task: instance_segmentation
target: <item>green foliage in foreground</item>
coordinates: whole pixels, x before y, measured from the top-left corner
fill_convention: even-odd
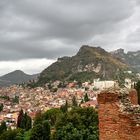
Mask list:
[[[41,124],[37,124],[33,127],[31,131],[31,135],[30,140],[50,140],[50,125],[47,120],[44,120]]]
[[[32,129],[28,130],[19,128],[14,130],[10,130],[2,129],[4,130],[0,135],[0,140],[99,140],[98,127],[98,115],[96,111],[92,108],[86,108],[74,107],[69,111],[64,112],[59,109],[51,109],[43,114],[39,113],[37,115],[34,122],[33,127]]]
[[[21,129],[17,129],[13,130],[9,130],[5,131],[1,134],[0,135],[0,140],[23,140],[23,137],[22,137],[24,133],[25,132]]]
[[[92,108],[75,108],[69,112],[66,113],[61,116],[56,124],[56,128],[55,139],[58,140],[98,140],[98,116],[96,111]]]
[[[4,121],[2,121],[0,127],[0,134],[7,130],[6,122]]]

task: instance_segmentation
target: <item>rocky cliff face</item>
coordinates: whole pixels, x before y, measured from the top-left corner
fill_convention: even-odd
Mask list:
[[[76,55],[71,57],[64,57],[57,59],[59,60],[44,70],[40,75],[39,79],[39,83],[45,83],[49,81],[60,80],[76,80],[80,81],[89,80],[93,80],[93,78],[111,79],[114,78],[115,75],[114,74],[123,69],[127,69],[127,65],[107,52],[103,49],[99,47],[93,47],[85,45],[83,46],[82,46]]]
[[[130,51],[126,53],[125,53],[123,49],[119,49],[110,53],[117,58],[121,59],[124,63],[128,64],[132,69],[137,71],[140,72],[140,51],[136,51],[134,52]]]

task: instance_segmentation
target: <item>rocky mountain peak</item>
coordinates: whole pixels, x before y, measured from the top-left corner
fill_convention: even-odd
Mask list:
[[[103,48],[99,47],[95,47],[87,45],[83,45],[79,50],[77,54],[78,55],[88,54],[89,55],[98,55],[96,54],[108,55],[108,51],[107,53]]]
[[[114,57],[108,52],[103,49],[104,48],[98,47],[94,47],[86,45],[83,45],[79,50],[77,54],[71,57],[63,57],[58,59],[58,61],[57,61],[41,72],[38,83],[44,84],[50,81],[60,80],[64,81],[67,80],[71,81],[72,80],[82,81],[93,80],[94,78],[98,78],[111,79],[117,71],[119,69],[127,69],[127,65],[118,59]]]
[[[129,51],[126,53],[125,54],[123,49],[119,49],[110,53],[117,58],[121,59],[121,60],[132,68],[132,70],[139,72],[140,72],[140,51]]]
[[[113,54],[118,55],[116,54],[120,55],[123,54],[124,55],[125,54],[124,49],[120,48],[121,49],[118,49],[114,51],[111,52],[111,54]]]

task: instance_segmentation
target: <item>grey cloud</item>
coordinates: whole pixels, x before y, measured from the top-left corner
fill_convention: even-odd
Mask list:
[[[10,57],[10,60],[17,60],[17,58],[19,59],[36,58],[42,58],[55,59],[59,57],[62,57],[64,54],[69,55],[73,53],[74,51],[75,50],[71,49],[71,46],[69,45],[66,46],[70,48],[66,48],[63,44],[61,46],[57,45],[57,47],[54,43],[50,43],[44,42],[44,43],[36,41],[30,42],[32,41],[28,42],[24,41],[21,45],[21,39],[20,41],[8,42],[4,42],[3,45],[2,43],[0,48],[1,50],[0,54],[1,52],[0,59],[3,60],[9,60]],[[52,55],[53,54],[55,55]]]
[[[0,1],[0,17],[0,60],[15,60],[29,58],[43,58],[54,59],[61,56],[66,55],[73,55],[78,49],[82,44],[90,44],[91,42],[96,43],[97,36],[103,40],[104,35],[108,36],[108,34],[113,34],[113,39],[107,37],[102,44],[106,49],[107,44],[109,46],[114,42],[110,42],[112,39],[115,43],[115,38],[120,35],[114,36],[114,33],[121,32],[124,27],[121,23],[130,18],[134,14],[136,5],[135,0],[113,0],[115,1],[109,0],[87,0],[89,1],[81,0],[43,0],[12,0],[5,0],[4,2]]]
[[[98,0],[88,0],[90,1],[86,2],[83,0],[80,1],[78,0],[75,5],[75,1],[62,1],[54,0],[50,1],[43,1],[42,3],[39,1],[33,1],[29,5],[29,0],[26,4],[24,1],[18,1],[17,4],[18,9],[14,9],[23,14],[27,13],[26,14],[31,20],[31,16],[35,22],[35,20],[42,22],[44,25],[43,31],[46,32],[42,35],[44,36],[61,39],[59,38],[65,38],[69,40],[74,40],[85,39],[85,40],[89,39],[94,35],[99,34],[105,31],[108,32],[116,23],[121,21],[129,17],[133,12],[133,5],[132,3],[127,1],[127,0],[122,1],[120,0],[111,2],[110,0],[106,0],[104,3],[103,0],[96,1]]]
[[[130,51],[140,50],[140,28],[137,28],[137,29],[129,34],[126,39],[126,44],[124,45],[125,47],[123,48],[129,48]]]
[[[140,43],[140,28],[137,29],[128,36],[128,42],[130,43]],[[139,44],[139,45],[140,45],[140,44]]]

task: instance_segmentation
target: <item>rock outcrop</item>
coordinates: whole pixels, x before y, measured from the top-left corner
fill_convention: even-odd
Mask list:
[[[84,82],[85,81],[91,80],[91,81],[95,78],[99,78],[108,80],[112,80],[114,78],[118,76],[119,71],[122,71],[128,69],[128,66],[124,63],[115,57],[114,57],[109,53],[103,49],[99,47],[93,47],[85,45],[83,45],[75,56],[69,57],[63,57],[58,59],[58,61],[57,61],[41,72],[38,83],[43,84],[44,84],[50,81],[61,80],[63,81],[68,80],[72,81],[75,80]]]

